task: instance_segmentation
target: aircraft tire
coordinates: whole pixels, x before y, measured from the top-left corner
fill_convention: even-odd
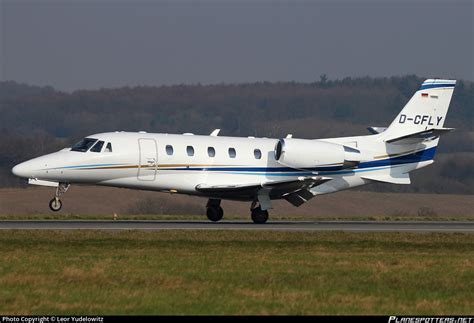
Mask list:
[[[267,210],[261,210],[260,206],[256,208],[252,209],[251,213],[251,217],[254,223],[257,224],[263,224],[267,222],[269,216]]]
[[[224,214],[222,207],[218,206],[220,207],[208,207],[207,210],[207,216],[210,221],[216,222],[222,219],[223,217],[223,212]]]
[[[58,198],[53,198],[49,203],[49,207],[52,211],[57,212],[62,209],[62,203],[60,199]]]

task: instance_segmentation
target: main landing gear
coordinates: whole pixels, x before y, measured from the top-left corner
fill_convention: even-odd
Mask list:
[[[207,205],[206,204],[207,210],[207,216],[209,220],[215,222],[220,221],[223,217],[224,212],[220,205],[221,201],[220,199],[209,199]],[[252,203],[251,210],[251,217],[254,223],[259,224],[263,224],[267,222],[269,215],[267,210],[262,210],[260,203],[257,207],[257,201]]]
[[[251,217],[254,223],[257,224],[262,224],[266,223],[269,217],[268,211],[266,210],[262,210],[262,209],[261,205],[257,206],[257,201],[254,201],[251,206]]]
[[[257,224],[263,224],[267,222],[269,215],[267,210],[262,210],[260,206],[252,209],[251,210],[251,217],[254,223]]]
[[[216,222],[222,219],[224,213],[222,207],[220,206],[221,200],[219,199],[209,199],[206,208],[207,206],[207,215],[208,219],[214,222]]]
[[[49,207],[52,211],[56,212],[60,210],[62,207],[62,203],[60,199],[60,196],[66,192],[70,186],[70,184],[66,183],[59,183],[59,184],[56,190],[55,196],[49,203]]]

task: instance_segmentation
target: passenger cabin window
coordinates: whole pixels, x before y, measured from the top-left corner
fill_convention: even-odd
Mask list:
[[[208,147],[208,156],[211,157],[215,157],[215,149],[212,147]]]
[[[194,148],[191,146],[187,146],[187,150],[186,148],[187,154],[189,156],[194,156]]]
[[[97,153],[101,152],[102,148],[104,144],[104,141],[99,141],[89,150],[92,152],[99,152]]]
[[[108,143],[107,144],[105,150],[105,152],[112,152],[112,146],[110,142]]]
[[[262,155],[261,151],[259,150],[261,149],[255,149],[254,151],[254,155],[255,159],[261,159]]]
[[[83,139],[74,145],[72,146],[71,151],[85,152],[90,149],[89,148],[93,146],[93,145],[97,140],[98,139],[90,138],[85,138]]]
[[[236,156],[236,150],[234,148],[230,148],[229,147],[228,152],[230,158],[235,158]]]
[[[174,149],[173,150],[173,146],[170,145],[166,145],[166,149],[165,147],[167,155],[171,155],[169,156],[173,155]]]

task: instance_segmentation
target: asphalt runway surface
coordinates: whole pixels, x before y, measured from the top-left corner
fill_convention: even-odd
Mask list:
[[[270,221],[265,224],[255,224],[249,221],[234,221],[226,220],[215,223],[207,221],[128,221],[74,220],[6,220],[0,222],[0,230],[24,229],[31,230],[145,230],[149,231],[170,230],[243,230],[292,231],[339,231],[362,232],[453,232],[474,233],[474,222],[440,221],[412,221],[408,222],[396,221],[286,221]]]

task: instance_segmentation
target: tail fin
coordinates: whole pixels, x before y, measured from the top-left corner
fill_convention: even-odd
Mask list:
[[[423,140],[428,135],[433,134],[438,135],[452,129],[443,128],[444,123],[456,82],[455,80],[428,79],[423,82],[421,86],[386,130],[381,134],[381,138],[386,142],[394,142],[403,139],[410,138],[417,138]]]

